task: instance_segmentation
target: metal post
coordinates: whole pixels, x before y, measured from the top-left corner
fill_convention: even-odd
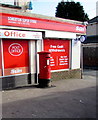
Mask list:
[[[81,42],[81,51],[80,58],[80,62],[81,74],[81,80],[83,77],[83,44]]]

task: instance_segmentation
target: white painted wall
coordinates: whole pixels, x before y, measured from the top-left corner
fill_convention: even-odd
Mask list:
[[[38,40],[37,43],[37,52],[41,52],[43,49],[43,40]],[[37,53],[37,71],[39,74],[39,55]]]
[[[76,38],[76,33],[65,32],[59,31],[51,31],[47,30],[46,32],[45,30],[45,37],[54,38],[65,38],[72,39]]]
[[[38,73],[37,74],[39,73],[39,57],[37,53],[38,52],[42,51],[42,40],[30,40],[29,43],[29,72],[32,74]],[[36,82],[34,81],[36,80],[32,79],[32,84]],[[37,56],[37,60],[36,62],[36,58]],[[37,54],[37,55],[36,56],[36,54]]]
[[[39,52],[42,51],[42,40],[35,40],[36,41],[32,40],[29,42],[29,56],[30,56],[29,58],[31,59],[29,61],[30,61],[29,63],[31,64],[29,66],[30,66],[30,72],[31,74],[35,74],[36,73],[36,66],[37,66],[37,68],[39,72],[39,67],[38,66],[39,65],[39,59],[37,54],[37,62],[36,62],[36,52]],[[37,48],[35,48],[36,46],[35,44],[37,43]],[[35,42],[37,42],[35,43]],[[36,50],[37,50],[37,51]],[[37,64],[37,65],[36,65]]]
[[[81,49],[81,45],[80,41],[76,42],[73,40],[72,41],[72,65],[71,69],[76,69],[80,68],[80,59]]]
[[[36,68],[35,63],[36,63],[35,58],[35,42],[36,41],[33,40],[29,41],[29,55],[30,61],[29,59],[30,63],[29,61],[30,65],[28,66],[30,66],[30,70],[31,74],[34,74],[36,72]]]

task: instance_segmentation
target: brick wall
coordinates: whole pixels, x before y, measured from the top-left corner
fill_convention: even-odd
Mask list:
[[[72,70],[64,71],[57,72],[53,72],[52,75],[52,80],[61,80],[66,79],[75,78],[80,79],[81,77],[81,69],[76,69]]]

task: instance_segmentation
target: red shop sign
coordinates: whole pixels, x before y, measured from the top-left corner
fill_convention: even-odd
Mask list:
[[[68,40],[60,40],[52,39],[54,40],[45,39],[44,42],[44,50],[47,51],[51,52],[51,58],[50,62],[51,70],[56,70],[69,69],[69,55],[70,45],[70,41]]]
[[[6,25],[10,26],[25,27],[32,28],[43,29],[52,30],[65,31],[70,32],[81,33],[85,34],[86,32],[86,26],[84,25],[71,23],[63,22],[52,20],[37,18],[26,16],[16,15],[14,14],[0,13],[0,18],[1,22],[0,20],[0,25]]]

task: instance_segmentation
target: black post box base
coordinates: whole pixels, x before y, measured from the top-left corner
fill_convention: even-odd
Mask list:
[[[41,88],[47,87],[51,87],[51,79],[38,79],[39,87],[43,87]]]

